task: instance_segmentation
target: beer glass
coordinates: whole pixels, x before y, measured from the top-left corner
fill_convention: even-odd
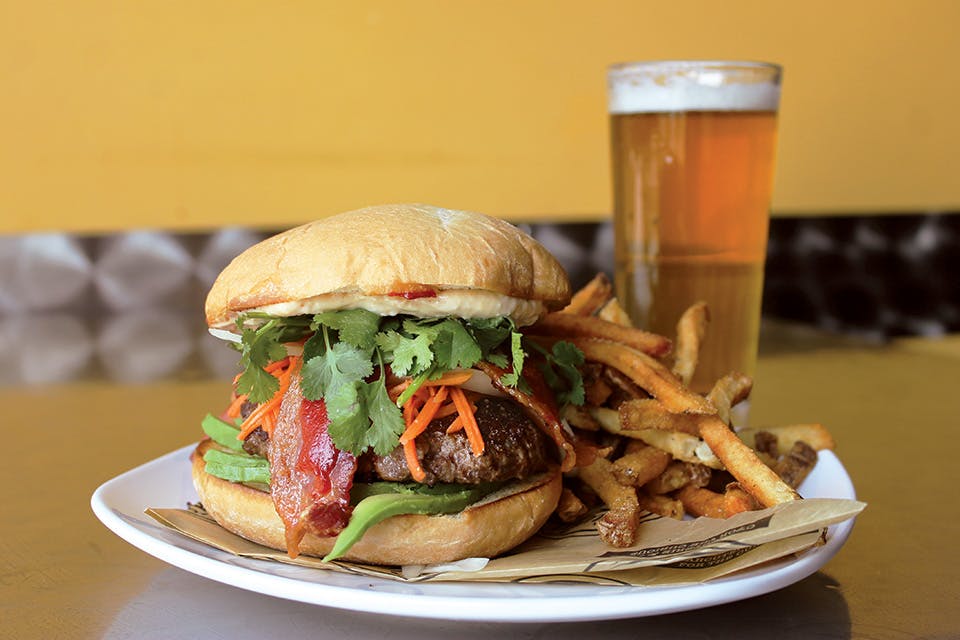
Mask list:
[[[619,64],[608,69],[614,197],[615,291],[636,325],[674,338],[679,317],[688,306],[700,300],[708,303],[711,318],[692,385],[696,391],[707,392],[716,380],[733,370],[753,375],[756,356],[776,140],[776,123],[782,68],[768,63],[713,61],[660,61]]]

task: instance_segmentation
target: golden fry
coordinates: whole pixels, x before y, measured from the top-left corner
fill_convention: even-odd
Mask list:
[[[724,494],[720,494],[705,488],[688,485],[677,492],[676,496],[682,504],[686,512],[698,517],[725,518],[726,514]]]
[[[683,313],[677,325],[677,332],[675,356],[673,372],[685,386],[689,384],[693,376],[699,357],[700,346],[704,338],[709,320],[709,311],[706,303],[701,301],[694,304]]]
[[[564,488],[561,495],[556,511],[557,516],[561,521],[569,523],[578,521],[585,516],[588,511],[587,506],[568,488]]]
[[[795,442],[800,441],[805,442],[818,451],[825,449],[833,449],[835,445],[833,437],[825,427],[818,423],[766,427],[759,429],[745,429],[738,432],[739,438],[749,446],[754,447],[756,432],[763,430],[777,437],[777,455],[783,455],[789,452]]]
[[[722,469],[723,465],[719,459],[705,442],[699,438],[686,433],[653,429],[631,430],[622,430],[617,424],[616,431],[612,430],[613,425],[601,421],[601,426],[604,430],[631,438],[641,440],[650,445],[667,452],[675,459],[704,465],[714,469]]]
[[[561,417],[567,421],[572,426],[587,431],[597,431],[601,429],[599,422],[593,417],[588,409],[584,407],[568,404],[561,411]]]
[[[661,474],[644,485],[644,490],[653,495],[670,493],[683,487],[689,485],[701,487],[706,485],[710,480],[712,473],[710,468],[700,464],[678,461],[674,461],[669,464]]]
[[[589,283],[573,294],[570,303],[561,311],[565,313],[586,316],[593,315],[605,305],[612,295],[612,286],[608,278],[603,272],[599,272]]]
[[[818,457],[816,450],[810,445],[803,441],[797,441],[788,453],[779,459],[772,469],[791,487],[796,488],[801,484],[816,464]]]
[[[626,454],[614,461],[613,467],[614,475],[621,484],[635,487],[639,487],[662,474],[670,463],[671,457],[668,453],[654,447],[646,446],[640,449]]]
[[[587,338],[609,340],[621,346],[625,345],[649,355],[657,357],[667,355],[672,348],[672,342],[666,337],[638,329],[622,326],[597,317],[575,315],[569,313],[558,312],[548,314],[527,330],[532,335],[538,335],[568,338]]]
[[[620,404],[618,411],[621,428],[626,430],[649,429],[657,429],[687,433],[691,435],[699,435],[699,416],[695,414],[679,414],[669,412],[660,401],[651,398],[627,400]]]
[[[613,297],[601,308],[597,315],[600,318],[625,327],[634,327],[633,322],[627,313],[623,308],[616,297]]]
[[[669,370],[655,359],[640,351],[606,340],[591,338],[575,338],[570,341],[582,351],[586,359],[601,363],[619,370],[626,375],[635,383],[661,402],[672,413],[684,413],[712,414],[716,411],[706,398],[682,386]]]
[[[597,525],[601,538],[609,544],[620,547],[629,546],[633,543],[639,523],[639,506],[636,489],[619,484],[614,475],[613,463],[603,458],[596,457],[591,464],[579,469],[579,478],[602,499],[609,509]]]
[[[642,491],[638,493],[638,499],[641,509],[663,516],[681,520],[686,512],[681,501],[665,495],[651,495]]]
[[[723,501],[725,517],[730,517],[741,512],[755,510],[760,508],[758,501],[751,495],[737,482],[727,484],[723,497]]]
[[[779,476],[759,459],[754,451],[744,444],[730,428],[716,416],[704,420],[701,426],[701,436],[724,466],[744,488],[764,506],[771,506],[801,498],[795,490],[781,480]]]
[[[706,397],[715,408],[722,421],[731,425],[731,418],[730,414],[732,407],[747,399],[752,389],[753,382],[751,377],[741,373],[735,372],[726,375],[716,382]]]

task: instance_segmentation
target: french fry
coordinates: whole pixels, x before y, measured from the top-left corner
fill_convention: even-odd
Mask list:
[[[661,474],[644,485],[644,490],[649,494],[654,495],[670,493],[688,485],[703,487],[709,482],[712,474],[711,469],[703,465],[680,461],[674,461],[669,464]]]
[[[586,316],[593,315],[605,305],[612,295],[612,286],[608,278],[603,272],[599,272],[590,282],[573,295],[570,302],[561,312],[565,313]]]
[[[713,469],[724,469],[721,461],[703,440],[695,436],[680,432],[649,429],[632,431],[620,430],[620,435],[641,440],[650,445],[668,452],[674,459],[704,465]],[[607,425],[601,423],[602,428],[607,429]]]
[[[737,433],[741,440],[751,447],[755,447],[755,437],[758,431],[765,431],[777,437],[777,457],[788,453],[795,442],[801,441],[805,442],[818,451],[826,449],[833,449],[835,445],[834,439],[830,433],[822,424],[816,423],[807,424],[800,424],[765,427],[758,429],[751,428],[742,430]]]
[[[570,341],[583,352],[586,359],[601,363],[619,370],[630,378],[637,385],[661,401],[668,410],[674,413],[687,413],[712,414],[716,411],[706,398],[682,386],[666,367],[643,352],[606,340],[594,338],[574,338]]]
[[[626,375],[614,368],[603,365],[603,377],[610,382],[614,389],[619,390],[622,395],[630,399],[647,398],[650,396]]]
[[[625,430],[650,429],[657,429],[687,433],[693,435],[699,435],[699,416],[695,414],[679,414],[668,412],[660,401],[651,398],[627,400],[619,405],[618,411],[621,428]]]
[[[564,488],[561,493],[560,499],[556,510],[556,514],[561,521],[569,523],[578,521],[585,516],[588,511],[587,506],[568,488]]]
[[[600,497],[610,510],[596,524],[602,540],[613,546],[624,547],[633,544],[639,524],[639,505],[636,489],[622,485],[616,480],[613,470],[613,463],[603,458],[598,457],[589,465],[579,469],[579,478]]]
[[[628,486],[639,487],[662,474],[670,463],[671,459],[670,455],[664,451],[654,447],[644,446],[645,447],[627,453],[613,462],[613,471],[616,478],[620,483]]]
[[[700,346],[704,338],[709,320],[709,311],[706,303],[701,301],[690,306],[681,316],[677,325],[677,333],[673,372],[685,386],[689,384],[693,376],[699,357]]]
[[[745,490],[742,487],[738,482],[728,483],[723,494],[723,499],[724,517],[730,517],[738,513],[745,511],[757,510],[760,506],[756,499]]]
[[[600,318],[625,327],[634,327],[633,322],[616,297],[613,297],[601,308],[597,315]]]
[[[731,409],[738,404],[748,398],[752,388],[753,382],[751,377],[737,372],[732,372],[724,376],[714,384],[707,396],[708,401],[714,406],[723,423],[731,424]]]
[[[703,421],[701,425],[701,436],[711,450],[746,491],[766,507],[799,499],[800,497],[793,488],[782,481],[778,475],[758,458],[755,452],[740,440],[729,427],[718,418],[714,416]]]
[[[638,329],[613,323],[598,317],[584,316],[561,312],[547,314],[528,330],[531,335],[558,336],[565,338],[584,338],[603,339],[633,348],[650,356],[659,357],[668,354],[672,348],[672,342],[666,337]]]
[[[724,495],[705,488],[688,485],[677,492],[676,496],[682,504],[686,512],[699,517],[722,518],[726,517],[725,499]]]
[[[638,493],[638,499],[641,509],[663,516],[681,520],[686,512],[681,501],[665,495],[652,495],[642,491]]]
[[[561,418],[565,419],[571,426],[587,431],[597,431],[601,429],[599,422],[594,418],[586,407],[567,404],[561,411]]]
[[[795,442],[790,451],[776,462],[773,469],[785,483],[796,489],[803,481],[816,464],[818,456],[816,450],[806,442],[800,440]]]

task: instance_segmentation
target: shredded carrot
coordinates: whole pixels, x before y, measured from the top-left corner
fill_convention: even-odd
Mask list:
[[[448,401],[447,403],[440,407],[434,416],[434,420],[442,418],[458,413],[457,409],[455,405],[452,401]]]
[[[395,402],[405,389],[409,387],[412,382],[412,379],[408,378],[393,386],[388,389],[388,396]]]
[[[476,456],[480,456],[483,452],[485,448],[485,444],[478,426],[471,406],[462,389],[458,387],[454,387],[450,389],[452,398],[456,406],[473,453]]]
[[[450,434],[455,433],[463,429],[463,420],[459,415],[448,427],[445,433],[449,435]]]
[[[417,453],[415,440],[411,439],[403,444],[403,448],[407,465],[414,480],[421,482],[425,481],[426,475],[420,463]]]
[[[473,376],[473,370],[453,370],[443,373],[441,377],[434,380],[428,380],[421,385],[427,387],[446,386],[459,386],[466,382]]]
[[[248,396],[243,394],[235,397],[231,402],[226,411],[225,414],[228,418],[235,419],[241,415],[241,409]]]
[[[290,357],[286,357],[272,363],[271,363],[264,368],[264,371],[271,374],[278,370],[283,368],[289,366],[290,361]]]
[[[422,433],[434,418],[436,413],[447,397],[450,387],[440,387],[438,391],[426,402],[412,423],[411,422],[399,439],[400,443],[405,445]]]
[[[281,372],[277,373],[280,366],[273,367],[277,362],[270,365],[274,370],[270,373],[279,379],[279,387],[271,399],[257,407],[242,423],[237,438],[242,441],[259,426],[270,434],[275,424],[282,399],[290,385],[292,376],[300,360],[293,357],[284,358],[288,367]]]

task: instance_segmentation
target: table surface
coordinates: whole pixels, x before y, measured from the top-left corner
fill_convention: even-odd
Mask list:
[[[751,425],[820,421],[829,427],[838,442],[838,453],[867,507],[846,546],[819,573],[779,591],[739,602],[690,612],[629,620],[556,624],[455,623],[355,613],[263,596],[214,582],[165,564],[122,541],[96,520],[89,507],[90,494],[104,481],[198,438],[200,416],[224,403],[228,384],[192,359],[169,375],[147,380],[137,374],[137,362],[148,362],[164,350],[144,339],[133,340],[121,363],[109,363],[67,382],[28,383],[9,379],[0,389],[10,492],[4,499],[0,527],[0,637],[222,638],[433,637],[486,638],[491,632],[503,637],[563,639],[602,636],[785,638],[960,638],[957,541],[960,537],[953,435],[960,421],[960,336],[873,344],[788,327],[765,326],[751,410]],[[195,359],[210,351],[204,337],[194,340]],[[19,362],[29,372],[32,359]]]

